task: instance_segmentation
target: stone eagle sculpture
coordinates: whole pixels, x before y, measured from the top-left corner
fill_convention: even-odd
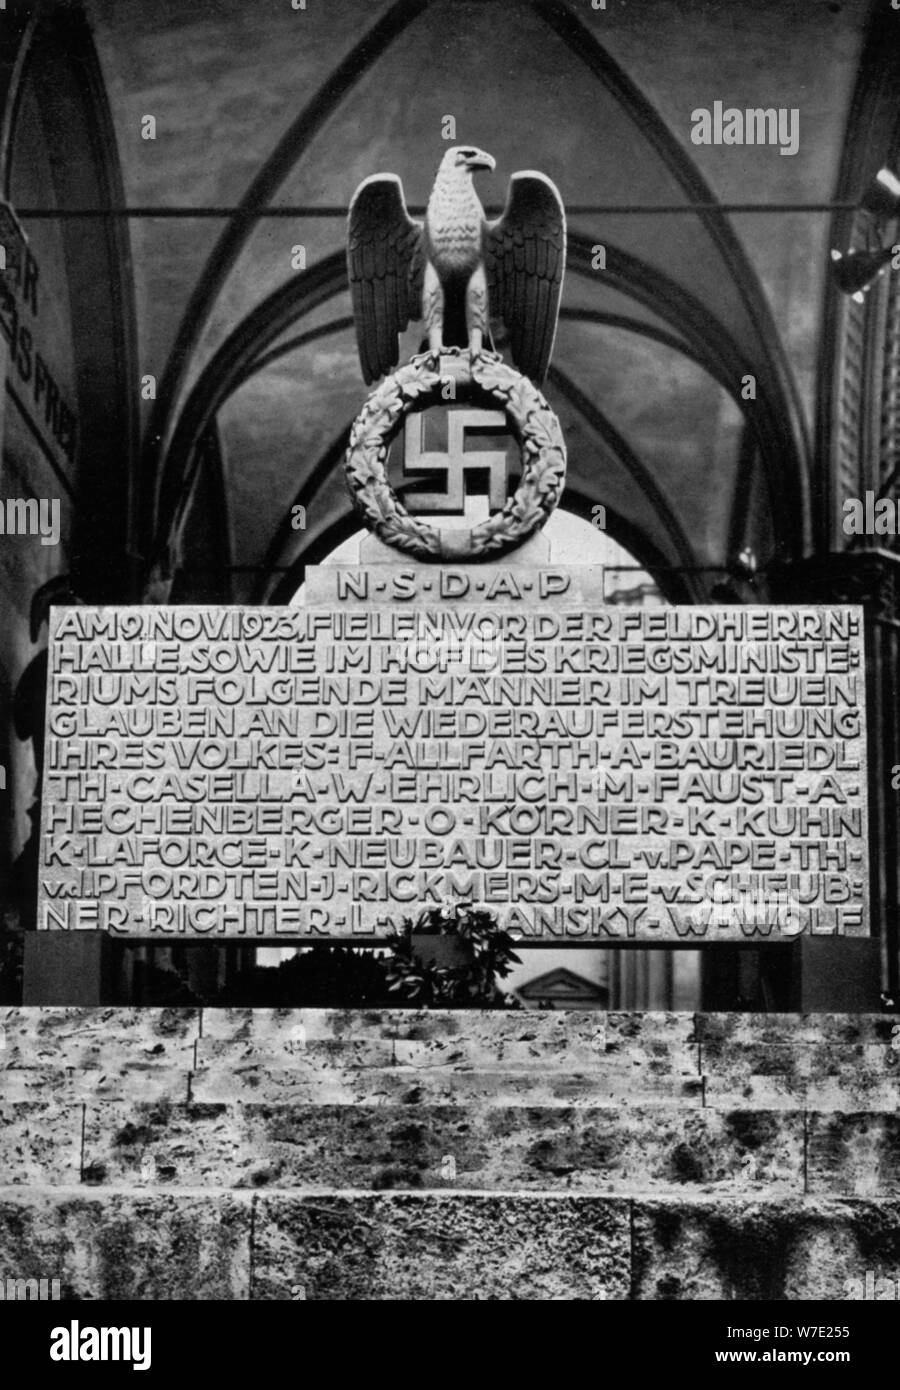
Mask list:
[[[490,319],[503,320],[514,365],[539,385],[546,375],[556,331],[566,256],[565,210],[556,186],[540,172],[524,171],[512,175],[505,211],[498,221],[488,222],[472,181],[475,170],[496,168],[493,157],[472,146],[455,146],[445,153],[428,202],[424,225],[409,217],[402,184],[397,175],[381,173],[365,179],[354,194],[349,211],[348,266],[360,362],[367,385],[393,370],[399,359],[398,337],[412,320],[424,320],[430,352],[451,346],[467,347],[475,357],[486,339],[490,346]]]

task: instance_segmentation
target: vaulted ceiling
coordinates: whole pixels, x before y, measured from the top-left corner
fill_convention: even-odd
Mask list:
[[[763,0],[735,7],[692,0],[608,0],[605,10],[579,0],[314,0],[299,10],[284,1],[86,0],[112,105],[129,206],[205,207],[222,215],[184,218],[138,217],[129,221],[138,302],[140,371],[158,379],[157,400],[144,404],[143,553],[159,556],[179,532],[186,593],[193,561],[228,566],[234,598],[271,598],[286,570],[328,548],[352,525],[340,469],[341,437],[366,396],[353,341],[343,265],[344,211],[360,179],[380,169],[401,175],[409,204],[424,204],[444,148],[444,117],[455,118],[457,138],[491,150],[498,172],[478,177],[483,202],[501,206],[512,171],[538,167],[556,182],[570,211],[570,264],[548,396],[563,420],[569,448],[569,503],[576,511],[606,503],[612,533],[660,573],[679,571],[680,594],[701,598],[707,569],[729,569],[748,546],[761,564],[809,549],[813,496],[822,483],[812,441],[830,215],[800,208],[833,198],[869,9],[868,0]],[[730,106],[799,109],[799,150],[691,143],[692,111]],[[221,472],[227,506],[216,514],[223,544],[210,556],[191,543],[206,521]],[[307,506],[308,530],[294,533],[285,521],[297,500]],[[717,205],[777,205],[798,211],[720,212]],[[250,215],[264,205],[297,209],[286,217]],[[742,400],[742,379],[756,380],[756,400]],[[296,246],[306,248],[306,271],[291,266]],[[141,136],[147,115],[156,117],[156,139]],[[596,246],[605,248],[605,269],[593,269]]]

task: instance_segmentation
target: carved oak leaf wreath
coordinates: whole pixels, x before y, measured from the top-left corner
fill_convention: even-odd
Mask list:
[[[495,353],[485,351],[470,364],[468,350],[453,346],[438,353],[422,353],[388,377],[372,392],[352,427],[345,468],[351,494],[368,527],[385,543],[424,560],[469,559],[501,554],[518,546],[545,524],[560,499],[565,480],[566,450],[559,421],[539,389]],[[503,409],[522,452],[521,484],[502,510],[472,529],[440,530],[409,514],[391,487],[387,475],[387,457],[391,442],[409,411],[443,403],[441,359],[455,358],[454,378],[471,400]]]

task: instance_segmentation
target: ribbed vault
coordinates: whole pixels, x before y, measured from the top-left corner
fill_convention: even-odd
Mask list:
[[[685,572],[681,591],[702,598],[705,573],[734,567],[738,552],[750,548],[760,563],[799,556],[809,546],[813,475],[808,440],[825,222],[772,216],[729,217],[717,202],[822,201],[833,183],[867,5],[860,0],[816,17],[817,45],[806,55],[797,39],[798,17],[765,0],[753,22],[692,11],[690,26],[669,0],[646,0],[638,20],[619,5],[597,13],[567,0],[398,0],[364,7],[337,3],[290,14],[279,0],[260,0],[250,20],[239,0],[223,0],[196,18],[166,2],[155,16],[128,4],[90,0],[100,54],[109,67],[130,202],[141,204],[208,200],[238,209],[221,223],[142,221],[133,228],[141,304],[142,366],[158,375],[159,391],[144,420],[143,553],[147,565],[165,558],[190,569],[178,542],[191,532],[191,508],[210,503],[197,477],[213,457],[227,493],[234,597],[270,597],[284,589],[284,576],[351,525],[339,469],[342,436],[365,395],[347,321],[342,214],[359,179],[381,167],[401,174],[411,206],[424,203],[441,153],[443,117],[453,115],[459,136],[492,150],[499,171],[480,185],[485,204],[501,205],[511,171],[536,166],[556,180],[570,209],[571,252],[563,315],[548,393],[565,422],[570,450],[570,506],[605,502],[616,534],[643,562]],[[702,149],[690,145],[690,111],[723,96],[735,104],[769,105],[777,94],[803,108],[806,158],[785,160],[775,149]],[[136,139],[137,105],[152,111],[155,102],[167,144],[153,150]],[[298,206],[304,215],[288,219],[258,217],[262,203]],[[740,53],[723,60],[723,26],[740,27]],[[308,508],[307,532],[291,533],[287,519],[298,499]],[[625,206],[668,211],[588,214],[585,208]],[[301,243],[309,268],[294,272],[289,253]],[[653,27],[655,60],[637,40]],[[755,400],[741,395],[746,376],[755,378]],[[605,269],[593,269],[597,245],[604,247]],[[218,449],[203,445],[215,426]]]

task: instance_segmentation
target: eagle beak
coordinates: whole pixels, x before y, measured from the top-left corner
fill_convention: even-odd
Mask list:
[[[469,169],[484,169],[492,171],[496,170],[496,161],[491,155],[480,150],[477,155],[469,159],[467,162]]]

